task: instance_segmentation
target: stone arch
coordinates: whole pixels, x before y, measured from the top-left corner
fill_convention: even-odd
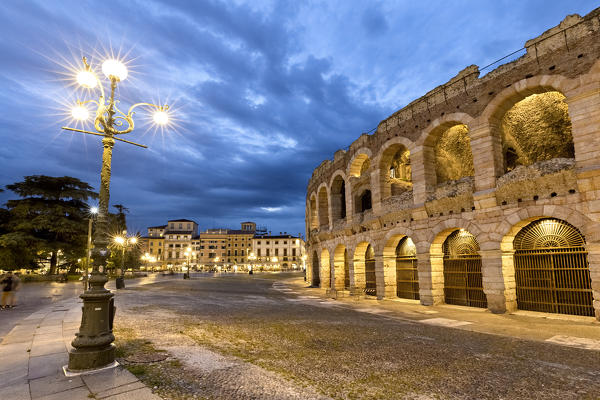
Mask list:
[[[323,288],[331,288],[331,271],[330,254],[328,249],[324,248],[321,250],[320,267],[320,274],[321,278],[320,287]]]
[[[315,193],[314,192],[310,195],[309,200],[309,226],[310,230],[317,229],[319,228],[319,224],[317,206],[317,198]]]
[[[463,229],[477,238],[482,235],[482,231],[478,225],[468,220],[460,219],[449,219],[438,224],[432,228],[429,237],[429,255],[428,259],[429,267],[429,271],[424,271],[420,267],[419,273],[424,275],[424,272],[430,276],[427,282],[420,278],[421,295],[421,299],[426,298],[426,303],[437,304],[444,302],[444,252],[443,245],[449,235],[458,230]],[[427,294],[422,291],[424,287],[430,288]]]
[[[351,159],[348,165],[346,176],[361,177],[361,168],[365,162],[370,161],[372,157],[372,153],[370,149],[362,147],[364,148],[359,148]]]
[[[397,249],[400,243],[404,241],[409,241],[414,246],[411,237],[405,233],[411,232],[411,231],[395,229],[387,233],[384,239],[383,256],[383,266],[385,287],[396,296],[404,298],[419,299],[419,289],[417,269],[416,250],[415,245],[415,258],[410,260],[411,279],[417,278],[416,282],[407,282],[407,264],[405,259],[398,259],[397,254]],[[416,291],[416,293],[410,297],[406,295],[407,291],[407,283],[410,287],[410,291]]]
[[[413,144],[408,139],[402,140],[389,140],[382,148],[378,156],[379,162],[379,180],[381,199],[382,201],[392,196],[397,196],[412,190],[412,168],[410,156],[411,152],[406,144]],[[399,136],[393,139],[401,139]]]
[[[361,241],[355,246],[353,254],[353,266],[354,284],[353,291],[357,294],[364,293],[365,287],[365,255],[366,251],[370,244],[368,241]]]
[[[312,263],[311,274],[311,286],[315,287],[319,287],[321,283],[320,280],[320,267],[319,258],[316,250],[314,250],[311,262]]]
[[[479,119],[489,126],[489,133],[493,145],[494,167],[496,178],[520,165],[528,165],[536,162],[551,159],[553,153],[564,158],[574,158],[573,137],[571,131],[571,123],[567,105],[564,97],[567,90],[568,79],[559,75],[541,75],[519,81],[497,94],[485,108]],[[545,121],[537,121],[538,117]],[[563,99],[561,103],[559,96]]]
[[[318,193],[317,202],[319,229],[324,230],[328,230],[330,225],[329,216],[329,199],[328,188],[324,183],[319,186]]]
[[[364,188],[358,194],[355,199],[355,204],[354,208],[358,214],[372,209],[372,193],[370,189]]]
[[[426,186],[433,187],[447,180],[455,180],[461,177],[474,175],[473,158],[470,142],[470,127],[474,125],[474,119],[466,113],[453,113],[434,120],[423,132],[416,143],[422,146],[422,155],[424,167],[421,176],[415,175],[413,180],[423,180]]]
[[[508,310],[517,310],[517,300],[514,259],[515,250],[514,243],[515,238],[520,231],[531,223],[543,219],[550,218],[564,221],[573,226],[585,237],[585,248],[588,253],[588,260],[592,285],[595,313],[596,318],[600,321],[600,292],[598,284],[600,280],[600,244],[600,223],[594,221],[578,211],[562,206],[545,206],[539,213],[525,208],[506,217],[498,230],[501,234],[500,247],[502,270]]]
[[[345,219],[347,214],[346,203],[346,177],[344,171],[338,170],[333,174],[329,184],[329,188],[331,203],[331,218],[333,224],[338,220]]]
[[[335,248],[333,254],[334,282],[332,287],[337,290],[346,290],[350,289],[350,276],[348,254],[347,247],[343,244],[338,244]]]

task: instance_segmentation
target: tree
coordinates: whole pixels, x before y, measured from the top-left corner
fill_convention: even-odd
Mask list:
[[[23,199],[10,200],[6,203],[9,213],[9,217],[5,227],[9,232],[0,236],[0,245],[5,249],[10,247],[11,240],[16,249],[26,245],[42,259],[50,261],[50,274],[55,274],[57,270],[59,252],[66,260],[69,265],[85,255],[87,231],[87,220],[88,206],[85,201],[98,197],[89,184],[72,177],[52,177],[41,175],[25,176],[24,181],[5,186]]]

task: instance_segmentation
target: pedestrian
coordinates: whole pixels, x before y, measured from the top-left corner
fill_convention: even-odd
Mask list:
[[[10,270],[1,282],[0,280],[0,284],[4,285],[2,291],[2,295],[0,303],[1,305],[1,309],[12,308],[13,305],[14,289],[15,280],[11,271]]]

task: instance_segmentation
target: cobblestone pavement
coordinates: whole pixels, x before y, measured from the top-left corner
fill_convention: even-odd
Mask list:
[[[143,381],[164,398],[259,399],[396,399],[600,399],[600,351],[567,347],[548,342],[527,340],[452,328],[450,323],[427,324],[391,318],[376,307],[350,307],[340,302],[308,295],[302,288],[284,286],[276,280],[286,275],[256,275],[215,276],[167,282],[119,291],[117,297],[116,335],[122,362]]]

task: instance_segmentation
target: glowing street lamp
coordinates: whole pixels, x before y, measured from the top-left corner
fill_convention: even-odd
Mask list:
[[[186,257],[187,266],[187,270],[185,274],[184,275],[184,279],[191,279],[190,268],[191,270],[190,259],[192,252],[192,248],[188,246],[185,251],[184,254]]]
[[[115,313],[113,294],[103,287],[108,280],[105,273],[106,262],[110,254],[109,246],[108,224],[112,151],[116,140],[145,148],[146,146],[117,137],[134,130],[134,110],[138,107],[149,108],[160,114],[153,119],[156,124],[166,124],[169,120],[167,113],[169,107],[144,102],[133,104],[126,113],[120,110],[115,95],[118,83],[124,81],[128,74],[126,65],[119,60],[109,59],[103,62],[101,69],[108,80],[110,91],[107,97],[101,80],[84,57],[82,70],[76,76],[76,81],[82,86],[100,95],[97,99],[91,99],[77,102],[70,113],[75,120],[84,121],[94,115],[93,126],[95,131],[64,127],[63,129],[102,137],[103,148],[98,212],[95,234],[93,240],[93,268],[89,282],[89,288],[80,296],[83,300],[83,312],[81,325],[72,344],[74,350],[69,353],[68,370],[73,372],[101,368],[114,365],[115,351],[112,323]],[[91,104],[96,108],[93,113],[88,108]]]

